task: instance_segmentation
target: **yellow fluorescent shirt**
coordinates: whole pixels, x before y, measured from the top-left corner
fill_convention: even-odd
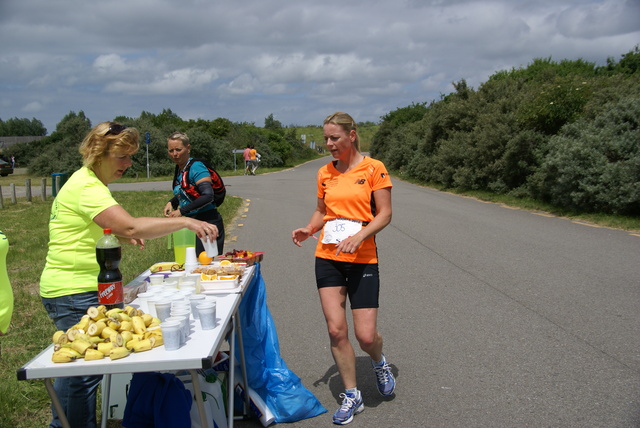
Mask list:
[[[60,190],[52,206],[49,225],[49,246],[45,267],[40,278],[40,293],[42,297],[51,298],[97,290],[97,277],[99,269],[95,254],[95,246],[97,241],[103,234],[102,228],[93,222],[93,218],[106,209],[117,204],[107,188],[90,169],[83,167],[72,175]]]
[[[324,199],[326,207],[325,222],[334,219],[344,218],[364,222],[371,222],[375,215],[375,204],[373,198],[373,192],[380,189],[393,187],[384,163],[366,156],[362,162],[349,172],[343,174],[336,169],[333,161],[318,170],[317,189],[317,196]],[[322,230],[316,249],[315,255],[320,258],[357,263],[377,263],[377,250],[374,236],[364,241],[358,251],[353,254],[341,253],[335,256],[336,244],[322,244],[324,233]]]
[[[6,263],[6,258],[9,247],[9,242],[5,234],[0,230],[0,332],[6,333],[10,323],[14,304],[14,298],[8,275]]]

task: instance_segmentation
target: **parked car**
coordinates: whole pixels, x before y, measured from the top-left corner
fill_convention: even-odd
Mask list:
[[[0,159],[0,176],[8,176],[8,175],[13,173],[14,169],[12,168],[10,163]]]

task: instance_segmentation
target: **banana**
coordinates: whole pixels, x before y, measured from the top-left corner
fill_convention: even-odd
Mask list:
[[[93,347],[93,343],[87,341],[82,339],[76,339],[78,340],[74,340],[71,344],[72,349],[83,355],[85,354],[86,350]]]
[[[114,332],[109,338],[109,339],[113,344],[114,342],[114,347],[121,347],[124,345],[124,341],[122,335],[118,332]]]
[[[117,331],[109,327],[104,327],[106,328],[103,328],[100,334],[101,337],[105,339],[106,339],[110,338],[112,334],[117,332]]]
[[[76,360],[76,357],[74,357],[66,353],[63,353],[59,351],[57,351],[52,354],[52,361],[55,363],[65,363],[72,362]]]
[[[120,325],[119,331],[122,332],[129,332],[133,331],[133,325],[132,321],[122,321]]]
[[[100,311],[98,308],[94,307],[89,307],[87,311],[87,315],[89,315],[89,317],[95,321],[97,321],[106,317],[103,311]]]
[[[134,336],[134,338],[133,338],[127,342],[126,341],[125,347],[130,350],[132,351],[134,346],[142,340]]]
[[[70,342],[73,342],[75,339],[76,341],[76,334],[78,334],[85,333],[75,328],[71,327],[71,328],[67,330],[67,337],[68,337]]]
[[[128,331],[121,331],[120,333],[122,337],[123,341],[123,344],[126,345],[129,341],[133,339],[133,334],[131,331],[127,330]]]
[[[132,347],[133,351],[136,352],[140,352],[147,351],[152,349],[152,344],[150,339],[145,339],[141,341],[137,341]]]
[[[159,318],[155,317],[153,317],[152,321],[148,327],[149,328],[155,327],[160,325],[161,324],[161,320]]]
[[[159,346],[164,345],[163,337],[162,335],[159,335],[155,336],[151,336],[155,338],[155,342],[154,340],[153,345],[154,348]]]
[[[55,343],[59,343],[60,338],[64,335],[67,334],[62,330],[58,330],[53,334],[52,341],[55,345]]]
[[[92,342],[92,336],[86,333],[77,333],[74,338],[74,341],[79,339],[84,340],[88,342]]]
[[[106,326],[106,324],[104,321],[100,320],[92,324],[88,327],[87,332],[90,336],[100,336],[102,332]]]
[[[153,319],[153,316],[150,314],[146,314],[141,315],[142,318],[146,327],[148,327],[151,323]]]
[[[137,315],[137,309],[129,305],[124,307],[124,313],[125,313],[130,317]]]
[[[118,330],[120,329],[120,324],[121,324],[119,319],[109,318],[108,317],[107,326],[110,328],[117,331]]]
[[[102,342],[97,344],[97,350],[101,352],[105,355],[109,355],[111,351],[114,347],[114,343],[110,342]]]
[[[154,273],[159,272],[170,272],[176,270],[181,270],[182,266],[176,263],[172,262],[163,262],[161,263],[157,263],[151,266],[150,268],[150,272]]]
[[[131,351],[125,347],[114,347],[111,351],[109,355],[110,359],[114,360],[126,357],[131,353]]]
[[[131,321],[131,317],[126,313],[125,312],[121,312],[117,314],[117,315],[120,321],[120,322],[127,321]],[[136,316],[137,314],[137,309],[136,311]]]
[[[105,354],[96,349],[87,349],[85,353],[85,361],[97,360],[105,358]]]
[[[104,305],[99,305],[97,308],[97,310],[103,313],[107,312],[106,311],[106,306]]]
[[[147,329],[147,327],[142,317],[137,316],[133,316],[135,317],[132,317],[133,331],[137,334],[143,334]]]
[[[91,320],[91,317],[86,314],[82,316],[80,321],[76,324],[75,328],[81,330],[86,331],[88,327]]]
[[[113,308],[107,311],[106,311],[105,315],[110,318],[113,318],[115,314],[120,314],[118,313],[123,312],[123,309],[121,308]]]
[[[69,346],[65,345],[60,348],[54,352],[58,352],[72,356],[74,358],[81,358],[84,356],[72,348],[70,343]]]

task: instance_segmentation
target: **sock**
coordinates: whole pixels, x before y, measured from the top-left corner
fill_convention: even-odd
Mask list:
[[[357,387],[355,387],[353,388],[345,389],[346,394],[349,396],[353,397],[357,397],[359,391],[358,391]]]
[[[382,359],[379,361],[373,361],[373,358],[372,360],[375,366],[379,366],[383,365],[386,361],[384,354],[382,354]]]

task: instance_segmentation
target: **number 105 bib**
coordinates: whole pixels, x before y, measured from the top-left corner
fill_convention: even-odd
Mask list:
[[[354,235],[362,229],[362,222],[360,221],[348,219],[334,219],[327,222],[326,223],[323,229],[323,235],[322,244],[336,244],[349,237]]]

